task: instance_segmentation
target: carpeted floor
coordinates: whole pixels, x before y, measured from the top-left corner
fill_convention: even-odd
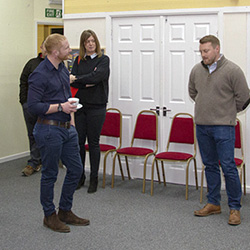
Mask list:
[[[27,158],[24,158],[0,164],[0,183],[1,187],[0,200],[0,250],[38,250],[42,249],[55,250],[128,250],[149,250],[153,249],[162,250],[166,249],[173,250],[200,250],[204,249],[215,250],[223,249],[227,250],[238,249],[242,250],[250,249],[250,194],[243,197],[242,218],[242,224],[236,227],[227,225],[229,212],[225,191],[222,191],[222,214],[201,218],[193,216],[193,211],[203,207],[205,203],[199,204],[199,192],[192,186],[189,190],[189,200],[185,201],[185,186],[169,184],[165,187],[155,183],[154,196],[150,197],[150,181],[146,185],[146,193],[142,194],[142,180],[122,181],[117,175],[114,189],[110,188],[111,177],[107,175],[107,185],[105,189],[101,188],[102,176],[100,176],[98,192],[93,194],[87,194],[88,178],[85,187],[75,192],[73,211],[78,215],[90,219],[90,226],[86,227],[71,226],[71,232],[67,234],[53,232],[43,226],[43,214],[39,199],[40,172],[28,177],[23,177],[20,172],[25,165]],[[58,179],[55,188],[55,203],[57,206],[63,180],[65,173],[65,169],[60,169]]]

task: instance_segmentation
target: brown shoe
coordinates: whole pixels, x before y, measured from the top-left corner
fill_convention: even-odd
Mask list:
[[[29,176],[33,174],[35,172],[41,171],[40,170],[42,165],[39,165],[35,168],[31,167],[33,166],[27,165],[22,171],[23,175],[25,176]]]
[[[240,211],[238,210],[230,210],[230,214],[228,224],[233,225],[237,225],[241,224]]]
[[[61,221],[60,220],[57,215],[55,211],[54,213],[49,216],[46,217],[45,215],[44,220],[44,226],[45,226],[53,230],[53,231],[66,233],[70,232],[70,228]]]
[[[58,216],[61,221],[67,223],[65,224],[69,224],[79,226],[86,226],[90,224],[90,221],[86,219],[81,218],[75,215],[71,210],[69,211],[64,211],[60,209],[59,208]]]
[[[204,208],[203,208],[199,210],[194,211],[194,215],[197,216],[206,216],[214,214],[218,214],[221,213],[221,209],[220,205],[214,205],[209,203],[205,205]]]

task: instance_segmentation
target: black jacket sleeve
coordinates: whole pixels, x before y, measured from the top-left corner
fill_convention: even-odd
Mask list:
[[[38,57],[30,59],[26,64],[24,67],[20,77],[20,82],[19,86],[20,88],[19,97],[19,101],[22,105],[27,102],[28,90],[28,80],[29,76],[36,68],[40,63],[40,62],[44,60],[45,59],[41,58],[41,53],[39,53]]]
[[[30,60],[24,67],[20,77],[20,83],[19,88],[20,86],[19,98],[19,102],[23,105],[26,101],[27,103],[28,86],[28,78],[31,73]]]
[[[101,84],[104,79],[108,79],[110,71],[109,66],[110,61],[108,56],[103,56],[94,69],[89,73],[82,75],[77,73],[76,67],[79,66],[75,64],[77,64],[77,60],[76,59],[72,70],[72,74],[76,73],[75,74],[77,78],[77,80],[73,83],[71,85],[72,87],[79,88],[85,88],[86,86],[86,84],[95,84],[93,85]]]

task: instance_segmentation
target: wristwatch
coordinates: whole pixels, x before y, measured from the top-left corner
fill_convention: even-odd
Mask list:
[[[59,103],[58,108],[58,112],[62,112],[63,110],[61,103]]]

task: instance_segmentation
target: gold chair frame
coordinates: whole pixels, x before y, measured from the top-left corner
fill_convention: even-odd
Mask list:
[[[137,116],[136,122],[137,122],[138,118],[141,114],[148,113],[149,113],[155,116],[156,118],[156,132],[155,149],[153,152],[143,156],[137,155],[123,154],[116,152],[113,158],[113,163],[112,178],[112,182],[111,186],[112,188],[114,187],[115,167],[115,161],[117,156],[118,158],[118,160],[121,174],[122,180],[125,180],[121,162],[120,156],[124,156],[125,158],[126,165],[128,176],[129,181],[131,178],[128,161],[128,158],[126,157],[141,157],[145,158],[144,162],[143,175],[143,193],[145,193],[146,179],[146,167],[148,158],[152,155],[155,155],[158,149],[158,116],[154,111],[148,110],[142,110]],[[133,135],[131,142],[130,147],[133,147],[135,139],[134,136],[136,128],[136,124],[137,123],[135,123]]]
[[[153,195],[154,183],[154,164],[156,161],[156,166],[159,183],[161,183],[159,177],[158,160],[162,161],[161,162],[162,171],[163,177],[164,186],[166,186],[166,180],[164,166],[164,162],[169,162],[167,163],[173,162],[177,162],[186,163],[186,190],[185,197],[187,201],[188,199],[188,188],[189,170],[189,166],[192,160],[194,161],[195,178],[196,186],[197,191],[198,189],[198,183],[197,172],[196,153],[196,148],[197,144],[196,139],[196,128],[194,123],[193,121],[194,140],[194,144],[193,142],[194,147],[193,152],[193,156],[187,160],[175,160],[161,159],[157,159],[154,157],[152,164],[151,184],[151,196]],[[194,120],[193,116],[191,114],[187,113],[178,113],[173,117],[173,121],[177,117],[184,116],[188,116]],[[173,124],[174,123],[172,122],[169,135],[167,146],[165,152],[171,152],[169,150],[171,142],[170,141],[170,135]]]

